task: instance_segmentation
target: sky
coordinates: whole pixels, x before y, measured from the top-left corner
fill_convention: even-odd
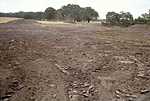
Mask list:
[[[81,7],[85,7],[89,6],[95,9],[99,14],[100,18],[104,18],[108,11],[116,11],[114,12],[126,11],[131,12],[135,18],[139,16],[144,13],[148,12],[148,11],[150,8],[150,0],[0,0],[0,12],[10,12],[27,11],[43,11],[48,7],[52,7],[56,9],[58,9],[64,5],[66,5],[70,3],[73,4],[77,4],[81,6]]]

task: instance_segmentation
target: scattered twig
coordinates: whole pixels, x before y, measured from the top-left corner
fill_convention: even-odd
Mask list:
[[[115,90],[117,91],[115,92],[117,96],[118,98],[118,96],[122,97],[133,98],[137,98],[137,96],[136,95],[128,94],[122,91],[118,90]]]
[[[64,69],[64,68],[57,64],[54,64],[58,67],[59,71],[60,69],[62,73],[63,72],[65,74],[69,75],[70,73]]]
[[[0,101],[3,101],[10,98],[12,95],[7,95],[0,97]]]
[[[143,90],[139,93],[144,94],[149,93],[150,91],[150,90]]]

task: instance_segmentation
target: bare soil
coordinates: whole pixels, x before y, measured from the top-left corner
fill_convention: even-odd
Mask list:
[[[0,24],[0,101],[136,101],[137,98],[150,91],[150,26],[144,25],[138,25],[127,28],[113,27],[104,27],[99,25],[93,24],[42,24],[32,20],[19,20],[4,24]],[[140,101],[150,101],[148,100],[137,100]]]

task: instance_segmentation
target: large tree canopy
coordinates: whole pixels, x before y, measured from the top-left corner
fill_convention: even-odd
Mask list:
[[[45,13],[44,14],[46,19],[48,20],[52,20],[56,18],[56,15],[57,13],[55,9],[51,7],[48,7],[45,11]]]
[[[127,26],[132,25],[134,20],[132,14],[129,12],[122,12],[118,13],[114,12],[108,12],[106,16],[106,23],[112,25],[118,25]]]
[[[126,26],[132,25],[133,23],[133,19],[134,21],[132,14],[129,12],[121,12],[120,15],[120,24]]]
[[[79,5],[69,4],[67,6],[63,6],[61,9],[62,11],[62,15],[67,19],[71,19],[75,21],[78,21],[79,20],[81,15],[80,10],[81,12],[81,7]]]
[[[83,20],[85,20],[89,22],[92,20],[96,20],[99,15],[98,14],[95,10],[90,7],[85,7],[87,8],[83,8],[81,12],[81,13]]]
[[[106,22],[109,24],[114,25],[118,25],[119,24],[120,16],[118,13],[114,12],[108,12],[106,15]]]
[[[98,15],[99,16],[97,12],[93,9],[91,7],[87,7],[83,8],[78,5],[70,4],[66,5],[68,6],[64,6],[60,9],[59,10],[61,13],[61,17],[62,15],[65,19],[69,19],[75,21],[82,21],[82,20],[90,22],[92,20],[97,19]]]

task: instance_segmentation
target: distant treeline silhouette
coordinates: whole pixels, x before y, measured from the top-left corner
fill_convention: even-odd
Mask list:
[[[78,5],[73,4],[69,4],[65,6],[64,6],[59,9],[57,9],[57,10],[51,7],[49,7],[43,12],[24,12],[8,13],[0,13],[0,16],[3,17],[17,17],[22,18],[29,19],[46,20],[44,19],[49,20],[66,20],[74,22],[86,21],[90,22],[92,20],[97,20],[98,16],[99,16],[97,12],[93,8],[89,7],[84,7],[86,8],[81,7]]]
[[[93,9],[94,8],[88,7],[80,7],[79,5],[73,4],[70,4],[66,5],[57,10],[52,7],[48,7],[44,12],[25,12],[7,13],[0,13],[0,17],[15,17],[28,19],[45,20],[57,20],[73,22],[78,22],[85,21],[89,22],[93,20],[97,20],[99,16],[98,12]],[[139,17],[135,19],[134,19],[132,14],[129,12],[123,12],[123,11],[119,13],[113,12],[108,12],[106,15],[106,19],[102,20],[101,20],[103,25],[108,25],[125,26],[129,26],[135,24],[150,24],[150,11],[147,13],[143,14]]]
[[[15,17],[29,19],[35,19],[39,20],[43,19],[44,15],[44,13],[42,12],[17,12],[15,13],[0,13],[0,17]]]
[[[106,15],[106,19],[101,23],[105,25],[110,25],[125,26],[129,26],[135,24],[150,24],[150,9],[149,12],[144,14],[143,14],[137,18],[135,19],[134,19],[132,14],[129,12],[123,12],[123,11],[119,13],[113,12],[108,12]]]

